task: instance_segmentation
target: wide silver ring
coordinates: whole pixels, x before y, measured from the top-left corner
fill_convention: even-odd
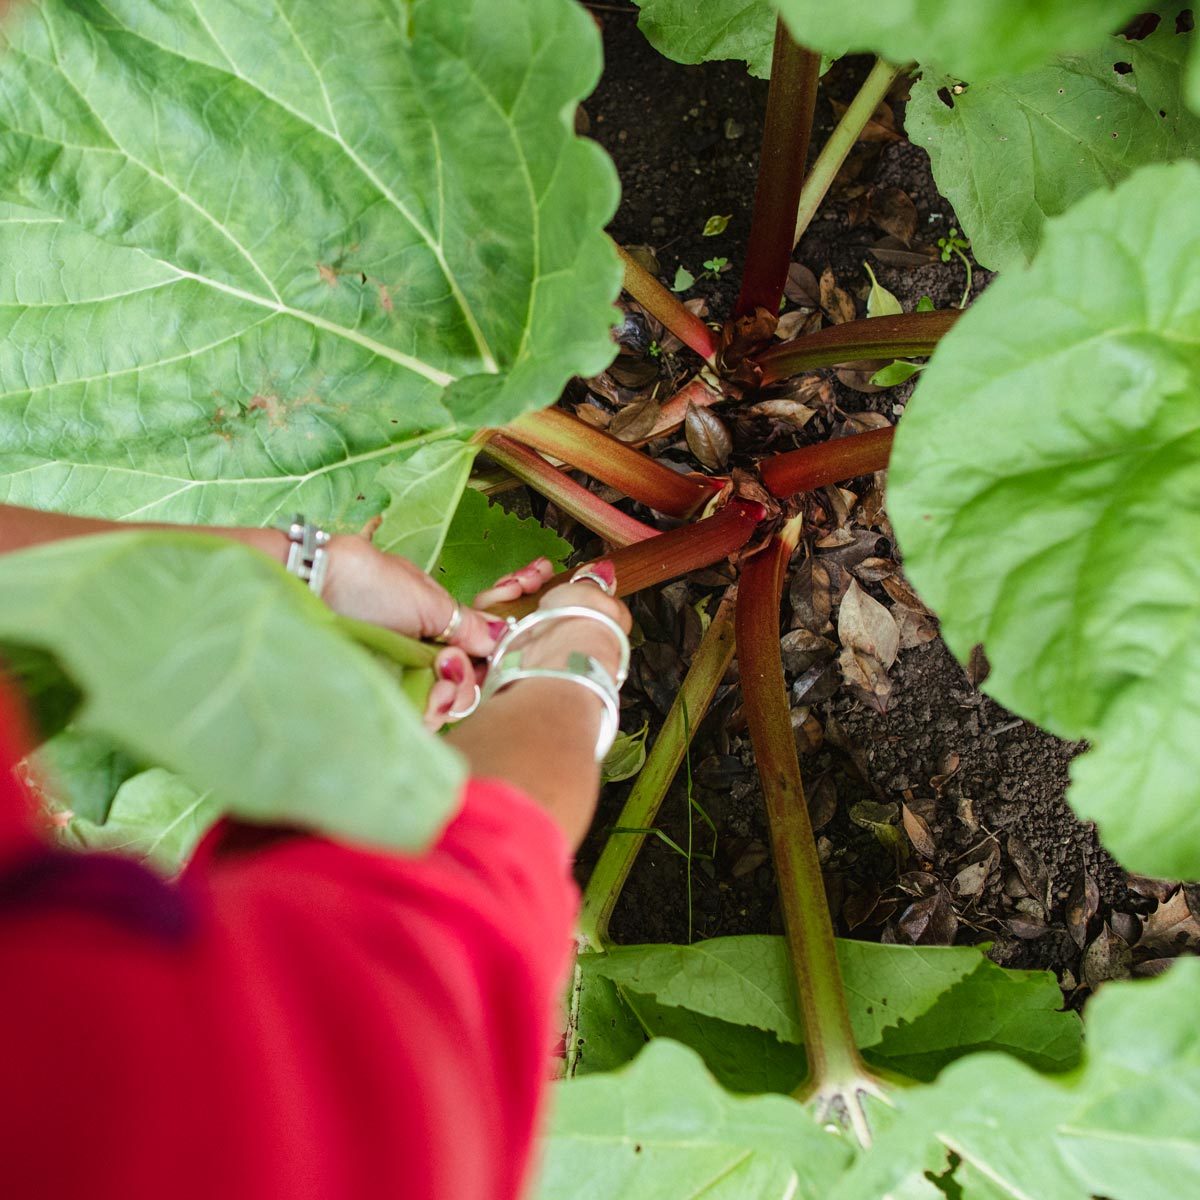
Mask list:
[[[480,687],[477,683],[474,687],[474,696],[472,701],[466,710],[460,711],[451,710],[447,715],[452,720],[457,721],[465,719],[474,713],[480,705],[482,697],[482,692]]]
[[[616,586],[615,581],[611,582],[603,578],[586,566],[582,566],[571,575],[571,582],[589,581],[593,583],[600,588],[602,592],[611,597],[616,597]]]
[[[461,627],[463,620],[463,612],[461,604],[455,601],[453,610],[444,629],[432,639],[435,643],[444,644],[449,643]]]

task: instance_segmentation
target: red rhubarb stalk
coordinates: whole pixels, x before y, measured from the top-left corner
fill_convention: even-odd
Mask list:
[[[806,166],[820,67],[820,56],[795,44],[781,19],[777,24],[754,210],[741,289],[734,316],[752,315],[758,307],[777,314],[791,257],[798,205]]]
[[[860,1057],[852,1029],[815,839],[806,801],[793,733],[780,647],[780,599],[788,562],[800,531],[798,518],[743,565],[735,617],[736,639],[745,711],[765,800],[786,937],[803,1024],[809,1075],[795,1094],[818,1105],[818,1119],[847,1119],[864,1145],[870,1138],[861,1096],[881,1092]]]
[[[888,463],[895,430],[889,427],[835,439],[777,455],[760,463],[761,480],[774,497],[783,498],[885,469]]]
[[[725,485],[720,481],[694,474],[682,475],[560,409],[551,408],[518,418],[503,430],[512,439],[581,470],[656,510],[677,518],[686,518],[700,510]]]
[[[666,288],[621,247],[616,245],[625,267],[624,290],[666,328],[708,362],[713,364],[717,348],[717,335],[698,316],[687,309],[680,299]]]
[[[614,547],[623,547],[656,536],[658,531],[601,499],[562,471],[550,464],[536,452],[501,434],[494,434],[486,446],[486,453],[518,479],[554,503],[559,508]]]
[[[761,369],[761,383],[765,385],[778,382],[807,371],[853,361],[931,355],[940,340],[962,313],[959,309],[867,318],[832,326],[809,335],[776,345],[757,356],[755,361]]]
[[[619,596],[625,596],[724,560],[747,543],[766,514],[763,504],[738,498],[731,501],[712,516],[613,552],[608,558],[614,565]],[[540,594],[506,604],[494,606],[493,611],[502,616],[522,616],[536,608]],[[546,590],[569,581],[572,571],[568,569],[551,580]]]

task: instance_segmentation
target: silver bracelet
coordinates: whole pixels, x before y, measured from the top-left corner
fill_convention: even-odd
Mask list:
[[[618,690],[627,679],[630,662],[630,647],[628,637],[618,623],[606,614],[584,605],[569,605],[555,608],[538,610],[512,623],[491,654],[489,662],[495,666],[509,650],[516,639],[540,625],[550,621],[571,618],[581,618],[591,620],[602,625],[612,633],[618,642],[620,658],[614,682]]]
[[[512,624],[493,652],[482,692],[484,701],[510,684],[522,679],[556,679],[575,683],[585,687],[600,699],[605,709],[596,747],[596,761],[603,761],[619,733],[620,714],[618,693],[628,674],[630,650],[627,636],[618,624],[608,616],[585,606],[565,606],[561,608],[537,611]],[[522,651],[511,648],[515,640],[537,626],[552,620],[579,617],[594,620],[610,630],[617,639],[620,651],[618,671],[615,679],[594,657],[578,652],[571,652],[564,669],[523,667]]]
[[[330,541],[331,535],[305,519],[301,514],[295,514],[286,532],[289,540],[289,549],[285,567],[288,572],[306,583],[313,592],[320,596],[323,590],[328,568],[328,552],[326,548]]]

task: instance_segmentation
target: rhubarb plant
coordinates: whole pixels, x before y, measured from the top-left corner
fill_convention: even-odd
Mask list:
[[[795,378],[844,364],[929,358],[900,435],[890,501],[909,567],[961,656],[982,641],[994,661],[993,694],[1094,749],[1077,761],[1072,796],[1131,866],[1194,876],[1200,843],[1189,802],[1200,716],[1188,694],[1197,609],[1187,548],[1195,539],[1198,301],[1189,218],[1200,208],[1200,168],[1174,160],[1194,151],[1192,117],[1147,115],[1162,96],[1196,96],[1194,36],[1177,8],[1170,28],[1112,39],[1135,6],[1109,3],[849,4],[644,1],[643,24],[677,57],[741,56],[771,78],[748,252],[734,309],[707,323],[601,229],[616,204],[612,166],[570,123],[600,64],[594,24],[571,0],[317,4],[309,0],[84,6],[50,0],[11,19],[0,56],[0,305],[0,500],[125,518],[266,523],[298,507],[338,529],[379,522],[377,544],[436,572],[460,598],[538,552],[566,566],[569,544],[486,499],[498,475],[532,489],[598,539],[626,595],[723,562],[735,571],[585,890],[544,1196],[845,1196],[1145,1195],[1116,1159],[1130,1127],[1149,1180],[1175,1179],[1197,1155],[1194,1049],[1183,1016],[1196,971],[1104,991],[1080,1059],[1079,1026],[1047,974],[1003,971],[975,947],[864,946],[835,939],[789,714],[780,644],[781,595],[818,492],[885,469],[895,436],[890,426],[801,446],[725,476],[703,410],[756,403]],[[452,812],[462,767],[445,746],[421,732],[411,703],[427,685],[431,648],[335,618],[274,564],[198,535],[128,533],[25,552],[0,562],[0,649],[26,690],[78,806],[66,834],[176,865],[209,814],[298,823],[406,849],[426,844]],[[938,103],[966,130],[988,128],[988,105],[1021,104],[1063,71],[1116,93],[1137,149],[1095,155],[1067,182],[1071,134],[1003,142],[964,200],[964,232],[1006,265],[1033,258],[968,309],[904,313],[879,294],[868,318],[775,339],[792,252],[860,134],[908,61],[919,64],[912,116]],[[615,947],[608,924],[634,859],[735,656],[767,813],[785,934],[678,947]],[[691,425],[699,468],[679,471],[552,404],[571,374],[593,375],[612,359],[613,301],[622,278],[626,295],[680,343],[689,378],[649,416],[643,444]],[[881,57],[808,167],[819,75],[827,57],[864,48]],[[1145,1115],[1166,1085],[1183,1098],[1165,1137],[1151,1137]],[[1034,208],[1003,196],[1032,161]],[[1131,67],[1114,86],[1102,65],[1117,52]]]

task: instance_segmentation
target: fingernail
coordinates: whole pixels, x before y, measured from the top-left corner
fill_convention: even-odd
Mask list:
[[[504,587],[513,584],[519,584],[520,581],[516,574],[511,574],[497,580],[493,586],[496,588]]]
[[[488,631],[493,640],[499,641],[506,633],[508,629],[508,624],[502,620],[488,620],[487,625]]]
[[[440,662],[439,667],[439,673],[442,678],[456,684],[461,684],[465,678],[462,662],[456,658],[451,658]]]
[[[609,560],[600,560],[590,565],[588,569],[594,574],[602,579],[610,586],[615,585],[616,580],[614,564]]]

